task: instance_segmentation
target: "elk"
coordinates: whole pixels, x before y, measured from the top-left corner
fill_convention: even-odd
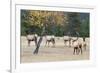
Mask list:
[[[36,46],[37,44],[37,36],[38,38],[37,34],[33,34],[35,35],[27,35],[26,37],[28,42],[28,46],[30,46],[31,41],[34,41]]]
[[[55,45],[55,36],[53,35],[46,35],[46,42],[45,47],[48,43],[48,48],[49,46],[50,41],[53,45],[54,47]]]
[[[77,40],[77,42],[76,40],[73,44],[73,48],[74,48],[73,54],[77,54],[78,55],[81,51],[81,55],[83,51],[82,50],[82,43]]]
[[[78,40],[78,37],[76,38],[72,38],[72,46],[74,43],[75,42]]]
[[[65,46],[66,46],[67,42],[69,42],[69,46],[71,46],[71,37],[67,36],[63,36],[63,38]]]

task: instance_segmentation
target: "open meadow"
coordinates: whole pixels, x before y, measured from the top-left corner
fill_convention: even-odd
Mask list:
[[[85,60],[89,60],[89,55],[90,51],[88,50],[90,50],[89,45],[89,38],[86,38],[86,42],[87,46],[86,45],[86,49],[85,51],[83,47],[82,49],[83,51],[82,55],[81,52],[78,56],[77,54],[73,55],[73,50],[74,52],[73,46],[69,47],[69,44],[67,43],[66,47],[64,43],[63,37],[55,37],[55,47],[52,46],[52,43],[50,43],[48,47],[48,45],[45,46],[46,42],[45,38],[43,38],[41,45],[39,49],[39,50],[38,54],[33,54],[34,51],[36,47],[35,48],[35,44],[33,40],[30,44],[30,46],[28,46],[28,44],[27,40],[25,36],[21,36],[21,45],[20,43],[21,47],[20,46],[21,50],[20,55],[21,61],[21,63],[26,63],[41,62],[46,62],[61,61],[70,61]],[[82,41],[82,38],[77,39],[80,41]]]

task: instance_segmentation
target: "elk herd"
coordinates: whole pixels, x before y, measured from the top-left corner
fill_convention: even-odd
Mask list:
[[[64,36],[62,37],[64,45],[65,46],[72,47],[73,48],[73,52],[74,56],[75,54],[79,55],[77,54],[82,54],[84,49],[85,52],[86,51],[87,45],[86,40],[85,42],[85,38],[81,38],[81,39],[82,41],[79,40],[80,38],[78,37]],[[44,36],[45,42],[45,46],[46,46],[50,47],[49,43],[50,44],[51,42],[52,46],[53,47],[57,46],[54,44],[58,42],[54,39],[57,38],[53,35],[46,35]],[[37,34],[33,34],[35,35],[28,35],[26,36],[28,44],[29,47],[30,45],[30,44],[33,40],[35,42],[35,46],[37,42],[39,37]],[[60,40],[60,36],[59,38],[56,40]],[[68,45],[67,46],[67,44],[68,44]]]

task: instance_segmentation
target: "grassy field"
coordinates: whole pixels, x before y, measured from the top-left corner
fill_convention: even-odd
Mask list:
[[[20,56],[21,59],[21,63],[26,63],[41,62],[45,62],[60,61],[71,61],[76,60],[74,61],[81,60],[89,60],[89,49],[90,51],[89,44],[89,38],[86,38],[87,47],[85,52],[84,48],[83,50],[83,54],[75,55],[73,55],[73,47],[69,47],[67,43],[67,46],[64,45],[64,42],[62,37],[61,36],[59,40],[56,36],[56,40],[55,47],[52,47],[52,43],[51,42],[49,48],[47,45],[45,46],[46,41],[45,41],[44,37],[42,43],[41,42],[41,47],[39,49],[39,53],[37,54],[33,54],[33,50],[34,51],[36,47],[35,46],[34,42],[35,41],[31,42],[30,46],[28,46],[26,37],[25,36],[21,36],[21,53],[20,51],[21,55],[20,53],[21,58]],[[79,38],[80,41],[82,41],[82,38]]]

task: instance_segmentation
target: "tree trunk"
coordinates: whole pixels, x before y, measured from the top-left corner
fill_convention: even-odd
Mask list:
[[[39,48],[43,39],[43,37],[45,32],[45,28],[44,26],[40,37],[40,38],[38,42],[36,40],[36,48],[34,52],[32,53],[37,54],[38,54]]]
[[[41,36],[37,44],[36,48],[34,52],[34,54],[38,54],[39,48],[43,38],[43,36]]]

